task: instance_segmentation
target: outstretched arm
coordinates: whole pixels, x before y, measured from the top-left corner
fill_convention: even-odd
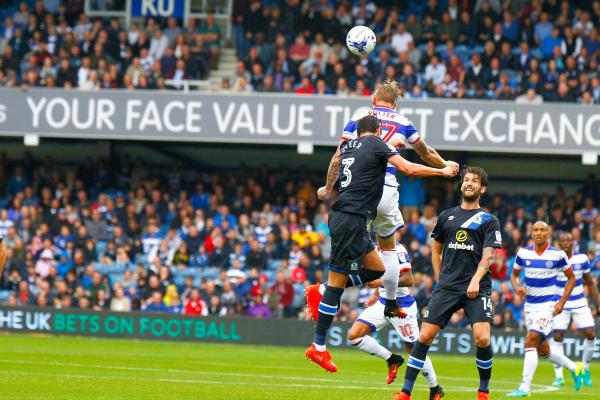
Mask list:
[[[453,177],[459,172],[459,165],[450,161],[441,168],[433,168],[411,162],[398,155],[393,155],[388,160],[388,162],[395,166],[399,171],[408,176],[416,176],[423,177],[432,176]]]
[[[438,152],[427,144],[422,138],[412,145],[414,149],[421,159],[423,161],[429,165],[439,168],[443,168],[447,165],[446,161],[440,156]]]

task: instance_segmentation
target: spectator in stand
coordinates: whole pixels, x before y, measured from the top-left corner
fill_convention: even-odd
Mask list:
[[[206,304],[203,299],[201,299],[199,289],[193,289],[190,293],[190,297],[186,302],[183,311],[183,315],[198,316],[205,316],[209,315],[208,308]]]
[[[149,312],[169,312],[168,307],[164,304],[162,300],[162,296],[160,291],[153,291],[151,297],[143,309],[144,311]]]
[[[278,306],[277,311],[279,317],[290,317],[294,311],[292,305],[294,293],[294,290],[292,285],[283,272],[278,272],[275,283],[271,289],[273,293],[277,296],[277,302]]]

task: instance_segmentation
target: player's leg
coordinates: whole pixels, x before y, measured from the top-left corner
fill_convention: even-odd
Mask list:
[[[563,354],[553,353],[547,340],[543,340],[538,347],[538,354],[542,356],[547,358],[551,362],[557,364],[567,369],[571,372],[571,376],[573,380],[573,385],[576,390],[580,390],[582,386],[583,382],[583,368],[581,363],[577,364],[571,360]]]
[[[553,340],[551,345],[551,349],[552,353],[557,354],[564,354],[564,347],[563,343],[565,330],[561,329],[554,329],[553,332]],[[563,367],[557,364],[554,364],[553,367],[555,375],[555,378],[551,386],[558,387],[562,387],[564,383]],[[554,318],[561,317],[559,315]],[[554,324],[553,326],[559,326]]]
[[[552,321],[553,335],[553,340],[551,344],[551,351],[555,354],[564,354],[563,340],[565,331],[568,329],[571,321],[571,310],[563,310],[563,312],[553,317]],[[564,383],[563,367],[557,364],[553,365],[555,376],[552,386],[558,387],[562,387]]]
[[[583,372],[583,381],[586,386],[592,386],[592,382],[590,370],[590,366],[595,350],[595,342],[596,338],[594,328],[590,327],[583,330],[582,331],[584,338],[583,352],[582,356]]]
[[[318,316],[318,307],[325,292],[328,284],[317,283],[313,285],[309,285],[305,287],[305,296],[312,320],[316,320]],[[373,271],[372,269],[368,269],[363,266],[357,271],[351,271],[348,276],[345,286],[345,288],[356,286],[362,286],[369,282],[380,278],[383,273],[383,270],[377,271]],[[381,262],[378,268],[385,268]]]
[[[356,320],[352,326],[348,334],[348,340],[351,345],[356,348],[378,357],[386,361],[388,366],[388,375],[387,384],[392,383],[396,376],[398,368],[403,364],[404,358],[400,355],[393,353],[379,343],[369,333],[378,331],[389,324],[388,320],[383,315],[383,303],[377,302],[372,306],[363,311]]]
[[[524,363],[522,377],[522,381],[519,387],[516,391],[508,393],[506,397],[530,397],[530,389],[532,380],[538,365],[538,353],[537,349],[544,338],[543,334],[537,331],[529,330],[525,339],[525,344]],[[530,318],[528,315],[526,318]]]
[[[395,295],[400,273],[400,264],[396,250],[396,244],[395,235],[396,231],[404,225],[404,222],[399,207],[399,196],[397,188],[384,186],[382,196],[377,209],[377,215],[372,224],[373,229],[378,237],[378,244],[381,250],[381,254],[385,268],[385,272],[382,278],[386,293],[385,315],[389,317],[396,316],[397,305]]]
[[[312,346],[304,353],[308,359],[318,364],[325,369],[331,372],[336,372],[337,368],[331,360],[331,356],[326,349],[326,338],[328,330],[332,323],[339,306],[339,301],[343,293],[347,275],[343,273],[330,270],[329,274],[327,287],[318,308],[318,316],[315,333]]]
[[[403,387],[399,395],[398,399],[403,400],[409,400],[418,374],[422,371],[425,365],[429,348],[441,328],[441,326],[426,322],[423,322],[418,340],[416,341],[408,359]]]
[[[460,308],[460,303],[462,294],[456,292],[438,288],[433,292],[420,330],[419,337],[412,350],[406,368],[404,384],[402,390],[397,399],[400,400],[409,400],[414,386],[415,381],[419,373],[424,367],[429,348],[441,328],[446,325],[454,312]]]
[[[575,324],[582,334],[583,334],[584,340],[582,356],[583,370],[583,381],[586,386],[591,386],[592,382],[590,370],[590,366],[595,350],[595,340],[596,340],[594,319],[590,307],[582,307],[582,308],[574,310],[572,315]]]
[[[489,383],[491,378],[492,370],[493,354],[490,343],[490,324],[487,322],[478,322],[472,324],[473,334],[477,349],[476,350],[476,364],[480,379],[480,382],[478,390],[478,400],[484,400],[488,398],[489,390]]]
[[[478,391],[478,400],[487,400],[489,397],[489,384],[492,373],[493,354],[490,343],[490,328],[493,321],[493,314],[492,303],[490,293],[481,293],[476,298],[470,299],[465,296],[462,303],[463,308],[468,321],[471,323],[473,332],[474,341],[476,345],[476,364],[480,379]]]
[[[436,372],[435,371],[431,359],[427,356],[423,367],[421,371],[422,375],[426,378],[430,388],[430,393],[429,400],[436,400],[440,399],[444,396],[444,392],[442,387],[438,384]],[[410,354],[414,347],[414,342],[405,342],[405,347],[406,351]],[[419,335],[418,324],[416,327],[415,333],[417,336]]]
[[[352,215],[331,211],[329,223],[332,245],[327,286],[318,306],[318,316],[313,343],[305,353],[306,357],[330,372],[336,372],[337,368],[331,360],[331,356],[326,349],[326,340],[327,332],[337,312],[351,266],[359,262],[364,252],[363,243],[357,243],[357,236],[361,238],[360,231],[356,230],[357,220]]]
[[[351,250],[353,246],[354,242],[359,242],[364,249],[362,253],[366,253],[363,258],[361,254],[361,262],[357,263],[355,258],[345,262],[349,265],[345,269],[349,275],[343,287],[361,286],[366,283],[381,278],[384,272],[385,268],[381,257],[371,241],[367,231],[362,227],[364,231],[353,237],[344,243],[336,243],[337,253],[342,253],[346,249]],[[322,298],[327,288],[327,284],[308,285],[305,289],[305,294],[311,317],[316,320],[318,314],[318,308]],[[332,260],[334,259],[333,248],[333,233],[332,236]],[[340,258],[343,256],[335,254],[335,258]]]

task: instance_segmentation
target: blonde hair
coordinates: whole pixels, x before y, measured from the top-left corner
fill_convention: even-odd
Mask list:
[[[396,104],[397,99],[401,93],[400,88],[398,84],[395,80],[391,79],[386,79],[380,83],[376,88],[374,96],[374,101],[376,102],[381,101],[392,104]]]

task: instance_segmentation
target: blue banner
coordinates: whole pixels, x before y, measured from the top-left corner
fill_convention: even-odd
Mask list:
[[[131,0],[131,15],[135,17],[177,17],[182,18],[184,15],[185,0]]]

